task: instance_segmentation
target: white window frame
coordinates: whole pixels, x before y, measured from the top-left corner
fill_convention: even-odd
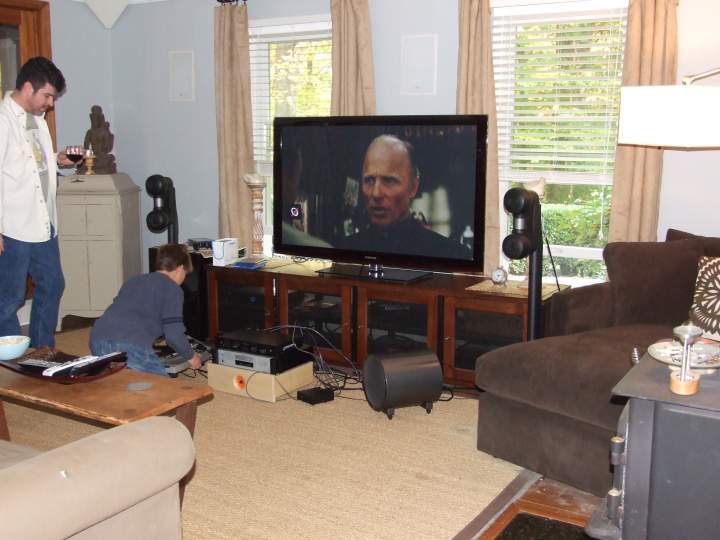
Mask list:
[[[263,84],[256,70],[252,60],[252,55],[262,51],[262,46],[258,47],[254,42],[258,38],[274,42],[283,41],[292,41],[304,38],[331,38],[331,21],[329,13],[327,14],[281,18],[254,19],[249,22],[249,27],[251,58],[251,85],[253,116],[253,149],[256,168],[256,172],[266,179],[267,185],[272,186],[273,178],[273,161],[266,159],[258,159],[255,147],[258,142],[255,138],[257,117],[256,110],[258,106],[258,95],[260,95],[261,104],[269,109],[269,92],[262,88]],[[264,243],[268,251],[272,243],[272,214],[273,210],[270,195],[271,190],[266,188],[263,192],[265,213],[264,220]],[[267,141],[270,136],[269,130],[263,140]],[[271,123],[273,118],[266,119]]]
[[[629,0],[491,0],[491,8],[493,16],[536,15],[546,15],[589,12],[600,10],[606,11],[615,10],[627,10]],[[549,174],[540,174],[548,184],[567,184],[606,185],[613,186],[613,170],[608,170],[603,173],[591,173],[553,172]],[[539,178],[538,172],[512,171],[512,179],[503,177],[504,170],[500,169],[500,196],[499,207],[501,240],[505,236],[508,226],[508,217],[502,205],[502,195],[509,189],[511,182],[536,182]],[[602,260],[602,248],[596,248],[556,245],[551,245],[552,257],[564,257],[580,259]],[[498,110],[499,151],[502,152],[503,137],[507,138],[505,144],[510,145],[511,129],[510,122],[512,118],[503,118],[502,112]],[[543,245],[543,252],[547,255],[547,246]],[[508,159],[510,154],[509,146],[506,146]],[[614,149],[617,143],[613,140],[611,143]],[[616,138],[616,134],[612,134],[613,139]]]

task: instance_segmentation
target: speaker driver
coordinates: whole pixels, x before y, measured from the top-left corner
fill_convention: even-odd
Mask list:
[[[430,414],[433,402],[438,400],[442,392],[442,370],[437,356],[429,350],[416,351],[381,355],[369,355],[364,364],[363,377],[364,391],[368,402],[374,410],[384,412],[391,420],[397,407],[416,405],[423,406]]]

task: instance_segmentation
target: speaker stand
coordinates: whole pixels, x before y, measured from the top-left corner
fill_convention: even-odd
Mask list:
[[[528,340],[533,340],[541,337],[541,307],[542,285],[542,242],[537,249],[530,254],[529,259],[528,293]]]

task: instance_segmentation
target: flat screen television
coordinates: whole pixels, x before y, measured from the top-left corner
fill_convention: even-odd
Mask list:
[[[413,270],[448,271],[482,271],[484,241],[487,115],[427,115],[423,116],[313,117],[277,117],[274,121],[274,199],[273,242],[275,252],[302,257],[328,259],[336,263],[328,272],[405,281],[424,275]]]

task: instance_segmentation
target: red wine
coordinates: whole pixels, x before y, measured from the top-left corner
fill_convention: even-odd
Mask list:
[[[74,163],[77,163],[83,159],[83,155],[81,154],[66,154],[67,158]]]

